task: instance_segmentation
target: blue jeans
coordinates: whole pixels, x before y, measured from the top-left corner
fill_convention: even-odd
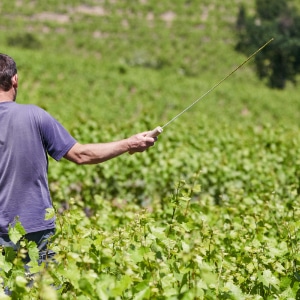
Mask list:
[[[55,252],[49,249],[48,248],[49,241],[55,233],[55,229],[48,229],[46,230],[29,233],[24,236],[26,240],[35,242],[39,251],[39,256],[38,263],[46,262],[50,260],[54,261]],[[4,247],[10,247],[17,251],[20,247],[19,243],[15,244],[10,240],[8,235],[3,235],[5,236],[0,236],[0,246]],[[30,260],[28,253],[24,261],[25,265],[24,266],[26,271],[30,273],[30,269],[27,264]],[[4,287],[4,291],[6,295],[10,296],[12,294],[8,287]],[[32,288],[33,282],[33,277],[29,282],[27,286]]]
[[[41,231],[29,233],[28,233],[23,237],[29,241],[34,241],[36,244],[38,248],[39,252],[39,261],[38,259],[39,264],[48,260],[51,260],[55,254],[52,250],[48,249],[48,245],[51,238],[55,233],[55,229],[53,228],[54,229],[49,229]],[[0,236],[0,246],[6,247],[10,247],[17,251],[19,247],[19,243],[15,244],[10,240],[8,235],[2,235],[4,236]],[[28,255],[27,256],[24,260],[25,263],[29,263],[30,259]]]

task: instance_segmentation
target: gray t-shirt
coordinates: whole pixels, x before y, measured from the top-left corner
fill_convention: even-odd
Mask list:
[[[13,224],[15,218],[18,216],[27,233],[50,229],[55,227],[55,218],[45,221],[45,209],[52,207],[52,203],[49,192],[47,172],[48,172],[48,154],[57,161],[61,159],[77,141],[67,132],[61,124],[42,109],[34,105],[25,105],[10,101],[0,103],[0,236],[8,233],[9,224]]]

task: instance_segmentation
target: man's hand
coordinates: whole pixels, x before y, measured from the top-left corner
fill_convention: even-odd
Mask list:
[[[127,139],[128,143],[129,153],[132,154],[136,153],[137,152],[142,152],[146,150],[150,147],[154,145],[154,144],[157,139],[157,137],[150,137],[146,135],[150,132],[148,131],[146,132],[144,132],[134,135]]]

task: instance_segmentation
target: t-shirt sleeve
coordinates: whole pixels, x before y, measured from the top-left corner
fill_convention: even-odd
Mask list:
[[[39,128],[45,149],[49,155],[53,158],[58,161],[73,147],[76,141],[66,129],[54,118],[48,113],[42,109],[39,109]]]

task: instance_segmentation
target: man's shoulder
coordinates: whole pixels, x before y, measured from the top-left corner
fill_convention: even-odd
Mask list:
[[[44,109],[34,104],[30,104],[16,103],[15,109],[21,113],[27,114],[31,114],[38,115],[48,114]]]
[[[39,106],[32,104],[15,103],[14,107],[10,112],[11,117],[16,119],[20,123],[28,123],[28,122],[37,124],[42,125],[44,126],[50,122],[51,118],[47,112]]]
[[[37,110],[43,110],[42,108],[34,104],[20,103],[16,103],[16,104],[20,109]]]

